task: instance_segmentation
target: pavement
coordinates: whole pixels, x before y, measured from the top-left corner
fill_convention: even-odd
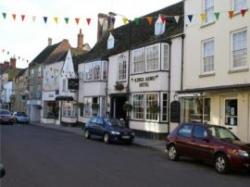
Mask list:
[[[143,138],[139,137],[135,137],[134,144],[138,146],[141,146],[153,149],[159,151],[164,152],[165,150],[165,141],[161,140],[156,140]],[[39,126],[42,127],[47,128],[54,129],[66,132],[68,132],[79,135],[83,135],[83,131],[81,127],[74,127],[64,126],[52,124],[35,123],[31,123],[31,125]]]

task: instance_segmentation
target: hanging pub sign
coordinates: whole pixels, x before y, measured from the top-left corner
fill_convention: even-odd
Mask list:
[[[75,79],[71,78],[73,79],[68,79],[68,89],[71,90],[78,90],[79,88],[79,79]]]
[[[180,102],[178,101],[175,101],[171,102],[171,113],[170,118],[171,122],[180,123]]]

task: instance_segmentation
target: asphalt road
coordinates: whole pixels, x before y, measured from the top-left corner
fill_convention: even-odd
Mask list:
[[[65,132],[40,127],[19,125],[12,126],[0,126],[1,146],[1,159],[7,170],[7,174],[0,182],[0,187],[93,187],[97,186],[106,187],[119,187],[128,186],[145,187],[150,186],[154,187],[167,186],[178,186],[182,187],[186,186],[199,187],[213,186],[226,187],[250,187],[250,174],[235,173],[228,175],[220,175],[215,172],[212,167],[194,161],[186,160],[182,160],[178,162],[173,162],[169,161],[164,153],[133,145],[132,146],[120,145],[106,145],[98,140],[83,140],[81,136]]]

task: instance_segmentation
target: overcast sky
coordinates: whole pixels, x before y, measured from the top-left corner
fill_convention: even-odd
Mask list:
[[[83,30],[84,38],[84,43],[89,43],[91,47],[95,44],[97,32],[96,30],[97,26],[97,13],[107,13],[111,11],[118,13],[132,19],[160,9],[172,4],[181,1],[179,0],[98,0],[0,0],[0,49],[4,49],[9,51],[11,55],[15,54],[30,61],[42,50],[47,46],[48,37],[51,37],[53,43],[59,42],[63,39],[68,39],[73,47],[76,47],[77,35],[80,28]],[[11,56],[1,52],[0,50],[0,61],[8,60]],[[21,59],[17,61],[17,67],[27,67],[27,62]],[[122,22],[122,18],[117,17],[115,27],[119,26]],[[68,17],[71,19],[68,25],[64,23],[64,17]],[[77,26],[74,19],[76,17],[81,18],[79,25]],[[91,18],[91,24],[88,26],[85,20],[87,17]],[[48,16],[48,20],[47,24],[44,24],[43,16]],[[53,17],[59,16],[58,24],[55,24]],[[26,15],[24,22],[21,21],[21,13]],[[3,11],[7,13],[7,17],[5,20],[2,15]],[[12,14],[17,14],[16,21],[13,21]],[[36,16],[36,21],[32,22],[32,16]]]

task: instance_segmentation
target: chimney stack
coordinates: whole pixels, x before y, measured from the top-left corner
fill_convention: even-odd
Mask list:
[[[16,68],[16,58],[10,58],[10,67],[12,68]]]
[[[83,49],[84,39],[84,37],[82,33],[82,29],[81,28],[77,37],[77,48],[79,49]]]
[[[52,38],[49,37],[48,40],[48,46],[51,46],[52,44]]]

